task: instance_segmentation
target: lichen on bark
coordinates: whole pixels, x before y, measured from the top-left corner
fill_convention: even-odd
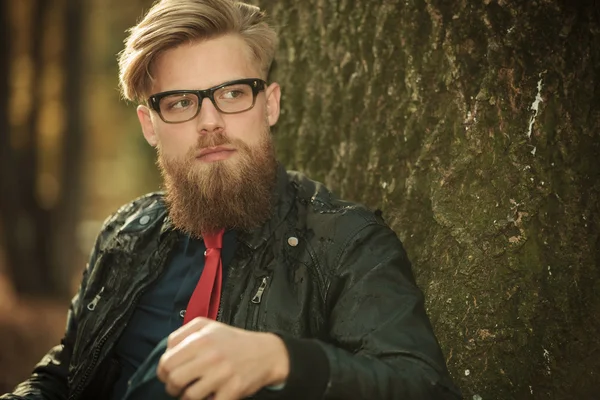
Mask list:
[[[288,167],[305,171],[343,196],[383,210],[386,219],[404,241],[419,284],[426,294],[428,311],[454,377],[468,398],[496,399],[531,398],[549,399],[592,398],[600,365],[598,337],[600,330],[600,298],[594,295],[600,288],[600,211],[600,14],[592,2],[565,3],[554,0],[523,2],[494,1],[390,0],[375,2],[363,0],[259,0],[277,25],[281,40],[272,78],[282,84],[282,116],[274,133],[280,158]]]

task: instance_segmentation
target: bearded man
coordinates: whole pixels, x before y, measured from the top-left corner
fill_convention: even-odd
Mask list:
[[[460,394],[450,379],[445,362],[425,312],[423,296],[415,284],[408,259],[397,237],[378,215],[359,205],[338,199],[322,185],[298,173],[286,172],[276,161],[270,131],[280,114],[280,86],[266,81],[276,46],[276,34],[257,7],[228,0],[161,0],[152,7],[138,25],[132,28],[120,58],[120,79],[124,97],[139,103],[137,113],[145,139],[157,150],[159,167],[165,182],[165,193],[152,193],[124,206],[106,221],[94,247],[79,290],[71,305],[65,339],[42,359],[30,378],[2,399],[156,399],[167,398],[231,400],[252,396],[258,399],[460,399]]]

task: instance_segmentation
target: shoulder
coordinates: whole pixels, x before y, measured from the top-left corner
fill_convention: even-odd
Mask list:
[[[293,171],[288,171],[288,176],[289,180],[296,189],[296,193],[297,201],[306,206],[308,213],[311,217],[321,221],[342,219],[354,224],[361,225],[376,223],[383,223],[379,211],[373,211],[366,206],[360,203],[341,199],[322,183],[311,179],[299,172]]]
[[[152,192],[139,197],[125,204],[112,214],[104,221],[102,230],[112,230],[121,228],[127,225],[132,225],[135,221],[135,219],[141,219],[138,223],[142,222],[141,226],[148,224],[147,219],[141,217],[146,216],[151,217],[147,214],[155,214],[162,210],[166,210],[164,203],[164,197],[162,192]]]
[[[293,172],[288,173],[290,181],[297,189],[296,196],[298,212],[297,225],[301,226],[320,265],[328,268],[331,273],[339,274],[350,271],[358,277],[370,272],[374,265],[392,262],[409,280],[414,281],[408,257],[398,236],[385,222],[379,210],[374,211],[362,204],[340,199],[321,183],[311,180],[299,173]]]
[[[142,232],[163,224],[167,212],[164,200],[164,192],[152,192],[139,197],[122,206],[115,212],[108,217],[103,223],[98,240],[99,244],[105,243],[111,238],[120,234],[129,233]]]
[[[306,229],[314,231],[316,236],[329,238],[339,246],[343,246],[349,242],[367,228],[391,231],[382,219],[380,210],[374,211],[363,204],[342,199],[337,196],[322,183],[310,179],[300,172],[288,171],[288,179],[296,189],[296,201],[303,212],[299,212],[299,216],[302,215],[298,222],[305,225]]]

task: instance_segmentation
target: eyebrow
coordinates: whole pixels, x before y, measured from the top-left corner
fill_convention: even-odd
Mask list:
[[[191,88],[178,88],[162,90],[155,93],[169,92],[173,91],[186,90],[207,90],[221,85],[230,82],[245,79],[263,79],[261,78],[251,77],[235,76],[237,77],[230,78],[211,85],[203,88],[195,87]]]

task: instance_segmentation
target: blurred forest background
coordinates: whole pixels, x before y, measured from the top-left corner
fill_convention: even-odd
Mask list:
[[[257,0],[275,21],[282,39],[272,77],[283,85],[282,117],[274,132],[280,159],[288,168],[302,170],[343,196],[380,209],[406,246],[419,284],[427,296],[428,311],[454,377],[468,399],[596,399],[600,369],[600,6],[597,1],[538,0],[515,2],[500,0]],[[94,237],[103,219],[125,201],[160,186],[153,153],[140,134],[133,106],[118,99],[116,57],[126,33],[152,2],[148,0],[3,0],[0,15],[0,194],[0,394],[28,375],[34,362],[61,337],[68,298],[74,293]]]
[[[68,302],[78,286],[82,271],[102,221],[122,204],[139,195],[159,188],[159,178],[154,165],[154,154],[142,137],[135,114],[135,107],[121,100],[118,91],[116,55],[122,48],[126,29],[136,22],[151,1],[82,0],[2,0],[0,11],[0,129],[0,393],[7,391],[29,374],[34,364],[62,336]]]

